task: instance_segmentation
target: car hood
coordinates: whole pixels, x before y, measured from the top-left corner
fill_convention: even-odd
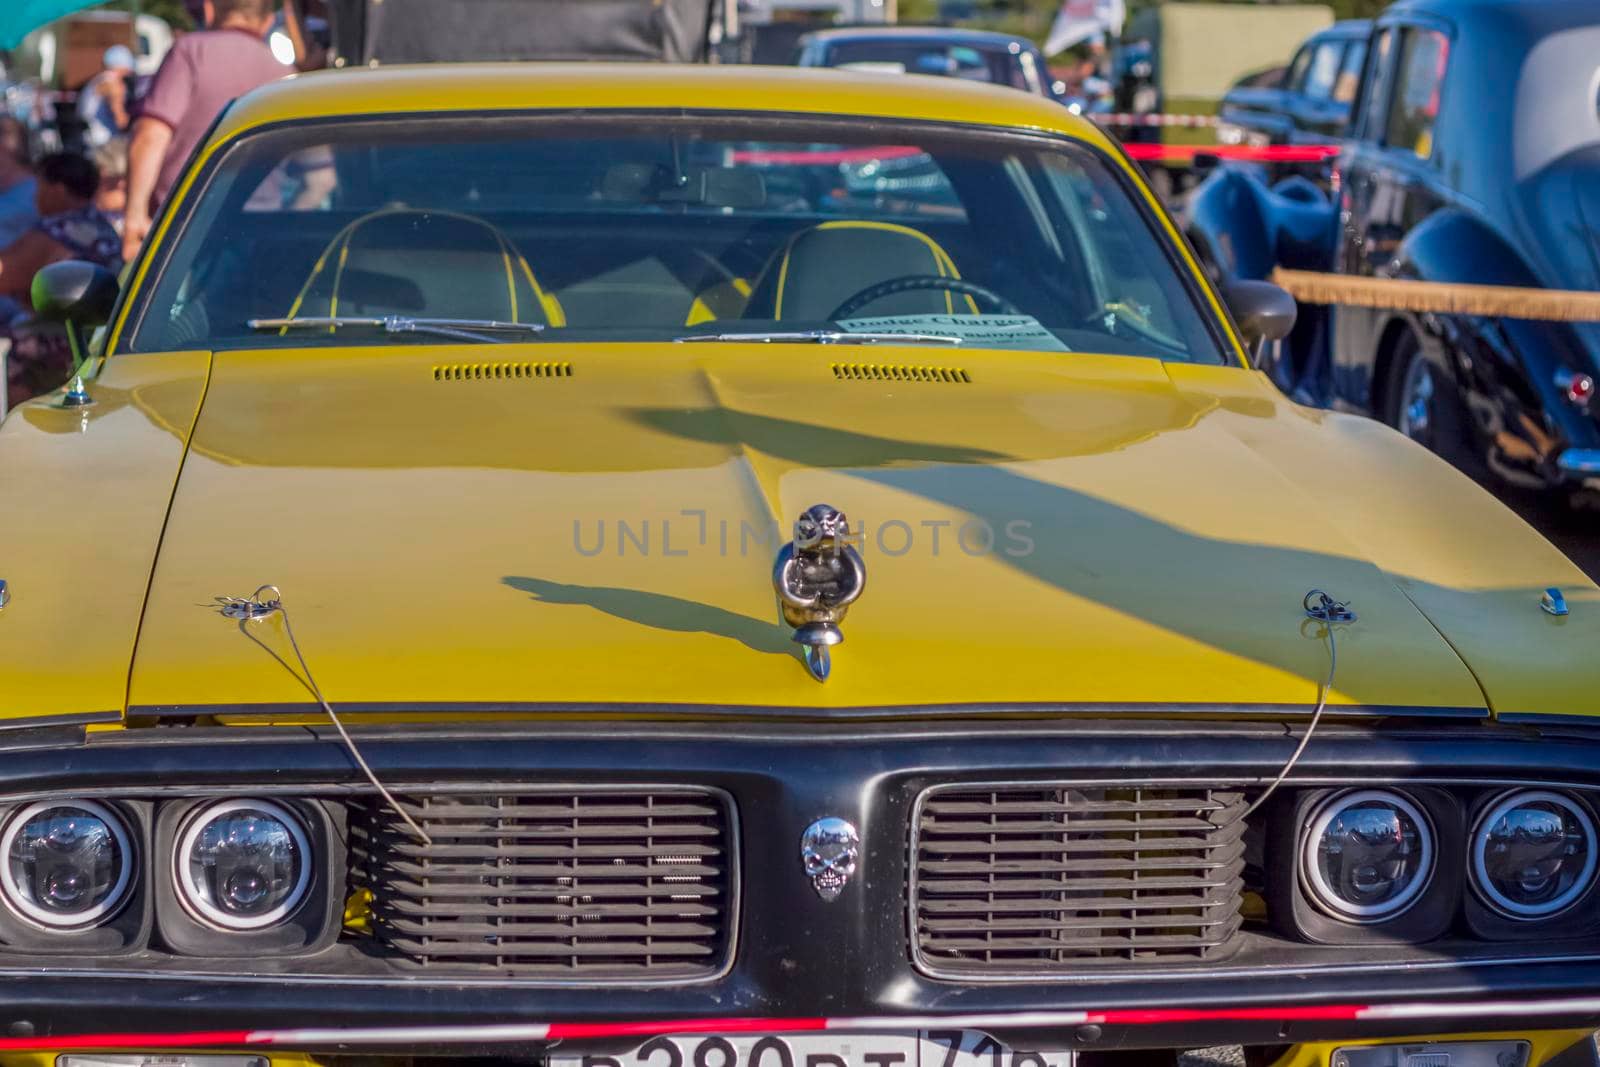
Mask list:
[[[1360,620],[1340,631],[1335,706],[1483,715],[1486,695],[1430,614],[1456,618],[1487,658],[1548,637],[1536,591],[1564,581],[1577,602],[1596,593],[1556,551],[1432,457],[1373,424],[1294,408],[1253,373],[1125,358],[750,345],[544,346],[231,352],[217,354],[152,575],[127,697],[135,712],[225,714],[308,708],[281,616],[243,626],[219,614],[215,599],[276,585],[307,663],[328,699],[346,708],[443,715],[508,710],[828,714],[904,708],[1301,714],[1312,707],[1329,650],[1300,607],[1314,587],[1351,603]],[[782,529],[819,501],[843,509],[863,535],[868,587],[845,621],[830,681],[811,680],[778,616],[769,576]],[[1542,700],[1538,680],[1507,691]],[[1594,647],[1595,627],[1565,633]]]
[[[0,728],[122,719],[128,672],[152,566],[188,438],[204,391],[209,353],[190,352],[117,358],[93,387],[96,404],[70,411],[45,398],[11,411],[0,425],[0,573],[9,601],[0,607]]]

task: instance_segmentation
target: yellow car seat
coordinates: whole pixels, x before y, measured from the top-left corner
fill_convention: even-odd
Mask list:
[[[421,317],[480,319],[561,326],[566,324],[560,303],[541,288],[531,268],[506,235],[487,221],[467,214],[396,207],[373,212],[351,222],[332,239],[315,264],[288,313],[289,318],[306,317],[411,315]]]
[[[742,315],[747,319],[823,321],[845,300],[875,284],[907,276],[928,275],[957,279],[961,276],[949,254],[930,236],[910,226],[878,221],[836,220],[810,227],[792,236],[758,280]],[[968,297],[938,290],[915,290],[886,295],[861,309],[860,316],[978,313],[977,305]]]

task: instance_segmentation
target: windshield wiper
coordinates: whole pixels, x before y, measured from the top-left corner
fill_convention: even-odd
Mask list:
[[[246,326],[256,330],[281,329],[321,329],[353,327],[367,327],[381,330],[388,334],[418,333],[476,342],[500,340],[468,331],[511,332],[537,335],[545,330],[544,324],[516,323],[487,320],[394,316],[374,317],[336,317],[274,318],[248,320]]]
[[[959,345],[963,341],[959,336],[940,334],[869,332],[856,332],[818,329],[801,331],[757,331],[688,335],[675,338],[678,343],[705,342],[807,343],[820,344],[911,344],[922,343]]]

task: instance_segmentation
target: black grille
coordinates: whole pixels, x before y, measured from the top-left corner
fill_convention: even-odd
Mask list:
[[[384,951],[409,965],[533,977],[679,981],[720,972],[729,957],[734,902],[729,805],[721,795],[695,790],[653,789],[407,797],[400,802],[429,835],[432,845],[423,845],[392,810],[375,802],[351,812],[352,882],[372,892],[370,929]]]
[[[912,835],[913,873],[912,910],[916,951],[925,968],[954,975],[1057,974],[1085,965],[1214,958],[1228,949],[1240,926],[1243,857],[1241,793],[1192,788],[1022,786],[940,788],[924,794]]]

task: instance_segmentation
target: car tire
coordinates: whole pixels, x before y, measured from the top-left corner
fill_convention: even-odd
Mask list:
[[[1481,454],[1475,445],[1467,409],[1454,376],[1442,358],[1425,346],[1412,330],[1406,329],[1400,337],[1390,363],[1384,410],[1385,421],[1404,435],[1422,445],[1470,475],[1481,480],[1487,473]]]

